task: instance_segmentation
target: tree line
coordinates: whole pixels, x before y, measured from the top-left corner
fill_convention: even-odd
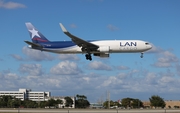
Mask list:
[[[26,108],[42,108],[54,106],[52,107],[58,107],[58,104],[63,104],[63,101],[59,99],[56,100],[52,99],[51,99],[47,101],[38,101],[38,102],[30,100],[27,99],[23,101],[20,99],[16,98],[12,96],[7,95],[4,95],[0,96],[0,107],[3,108],[17,108],[21,107]],[[67,101],[66,102],[64,107],[71,107],[73,103],[73,101],[70,97],[67,97],[63,98]]]
[[[103,104],[104,108],[120,107],[127,108],[141,108],[145,107],[143,104],[143,102],[141,100],[132,98],[123,98],[122,100],[118,102],[116,101],[113,102],[112,99],[109,103],[109,101],[105,101]],[[159,107],[160,108],[164,108],[166,105],[164,99],[157,95],[153,95],[153,97],[152,95],[150,99],[149,97],[150,105],[151,107],[155,107],[155,108]]]
[[[17,108],[21,107],[26,108],[39,108],[52,107],[58,108],[59,103],[61,105],[63,104],[63,100],[57,99],[58,100],[51,99],[47,101],[43,101],[35,102],[37,101],[27,100],[27,99],[23,101],[14,97],[5,95],[1,96],[0,97],[0,107],[3,108]],[[104,108],[115,107],[134,108],[137,108],[144,107],[144,106],[141,100],[137,99],[129,98],[123,98],[120,102],[116,101],[105,101],[103,104],[103,106]],[[72,107],[73,104],[75,104],[75,108],[88,108],[90,105],[89,101],[88,101],[86,96],[82,95],[76,95],[75,103],[73,103],[73,101],[70,97],[66,97],[64,98],[65,100],[64,107]],[[166,104],[165,105],[165,101],[161,97],[157,95],[154,95],[149,98],[151,106],[157,108],[155,107],[159,107],[164,108]]]
[[[30,100],[27,99],[23,101],[20,99],[16,98],[12,96],[7,95],[3,95],[1,96],[0,97],[0,108],[17,108],[21,107],[26,108],[42,108],[49,107],[49,108],[51,107],[58,108],[58,105],[62,105],[63,104],[63,100],[57,99],[58,100],[52,99],[47,100],[49,101],[38,101],[38,102]],[[66,107],[72,107],[73,104],[77,105],[74,107],[77,108],[85,108],[89,107],[90,104],[89,101],[88,101],[86,96],[82,95],[78,95],[77,94],[76,99],[74,104],[73,100],[69,97],[68,96],[64,98],[65,100],[65,102],[63,108]]]

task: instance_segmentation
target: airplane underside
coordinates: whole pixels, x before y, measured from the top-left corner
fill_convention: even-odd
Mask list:
[[[126,52],[122,51],[109,51],[109,53],[103,53],[98,51],[94,51],[89,53],[87,52],[77,51],[73,50],[75,51],[69,50],[64,50],[64,51],[56,49],[48,49],[42,48],[44,49],[37,49],[37,50],[49,52],[61,54],[85,54],[85,56],[86,60],[90,60],[91,62],[92,58],[92,54],[95,56],[99,57],[108,58],[110,53],[141,53],[140,57],[143,58],[143,53],[145,52],[141,51],[131,51],[127,52],[126,50]]]

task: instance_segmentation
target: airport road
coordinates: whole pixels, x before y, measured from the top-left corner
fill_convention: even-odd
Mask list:
[[[163,109],[159,110],[161,109],[157,110],[159,109],[153,110],[147,109],[139,110],[141,109],[136,110],[138,109],[125,110],[119,109],[120,110],[112,109],[108,110],[110,109],[0,109],[0,113],[180,113],[180,109],[171,109],[165,110]]]

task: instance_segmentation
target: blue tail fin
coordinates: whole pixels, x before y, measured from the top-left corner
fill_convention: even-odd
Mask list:
[[[44,36],[42,36],[44,35],[40,33],[32,24],[28,22],[29,23],[25,23],[29,33],[32,40],[32,42],[36,43],[43,42],[49,42],[49,40]]]

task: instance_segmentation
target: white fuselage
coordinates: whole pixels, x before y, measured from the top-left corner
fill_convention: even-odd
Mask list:
[[[99,41],[91,41],[91,43],[92,43],[99,46],[100,48],[103,47],[109,48],[109,50],[105,51],[93,51],[90,53],[129,53],[144,52],[152,48],[152,46],[148,43],[144,41],[138,40],[101,40]],[[45,51],[46,51],[62,54],[68,54],[83,53],[81,47],[78,46],[74,44],[74,45],[67,47],[61,47],[57,48],[59,47],[54,48],[53,45],[53,41],[52,44],[44,44],[44,48],[40,50]],[[36,49],[35,47],[34,49]]]

